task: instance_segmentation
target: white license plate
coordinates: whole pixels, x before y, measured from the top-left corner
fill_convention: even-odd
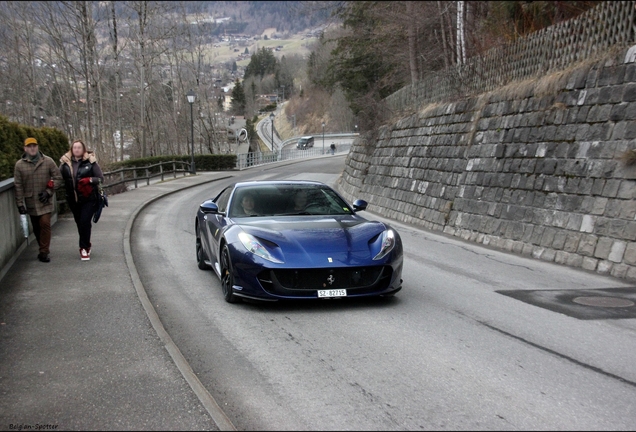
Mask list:
[[[335,289],[331,290],[319,290],[317,291],[319,299],[320,298],[325,298],[342,297],[346,297],[347,293],[346,289]]]

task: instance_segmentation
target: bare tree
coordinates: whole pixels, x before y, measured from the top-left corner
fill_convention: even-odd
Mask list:
[[[130,9],[131,13],[128,23],[129,32],[128,37],[135,43],[132,52],[139,75],[140,117],[139,140],[141,157],[146,157],[148,153],[146,138],[146,131],[149,121],[153,122],[154,118],[150,116],[146,106],[146,94],[149,83],[154,79],[153,68],[155,64],[167,50],[165,42],[174,36],[174,23],[172,19],[174,11],[174,3],[166,2],[153,2],[144,0],[126,2],[126,6]],[[155,154],[157,149],[153,146],[150,150],[150,154]]]
[[[33,8],[31,4],[22,2],[6,2],[2,12],[3,29],[6,36],[3,40],[6,61],[3,69],[9,85],[5,91],[12,90],[6,99],[10,101],[14,113],[19,121],[25,124],[38,125],[40,103],[37,92],[40,82],[36,73],[36,48],[38,44],[36,32],[31,19]]]
[[[416,28],[416,21],[412,19],[407,19],[407,29],[409,52],[409,61],[411,76],[411,83],[414,83],[418,81],[418,70],[416,58],[417,47]],[[413,2],[407,1],[406,4],[406,17],[413,17],[414,11],[414,6]]]

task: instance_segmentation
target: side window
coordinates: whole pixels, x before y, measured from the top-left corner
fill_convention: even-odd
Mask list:
[[[218,207],[220,213],[221,212],[226,213],[227,211],[227,206],[229,199],[230,196],[233,189],[232,187],[228,187],[222,192],[218,196],[215,201]]]

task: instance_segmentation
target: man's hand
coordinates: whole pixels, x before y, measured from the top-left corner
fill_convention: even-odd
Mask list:
[[[47,190],[40,192],[38,195],[39,201],[44,204],[47,204],[51,195],[50,196]]]
[[[19,214],[27,214],[27,210],[26,210],[25,206],[19,206],[18,208]]]

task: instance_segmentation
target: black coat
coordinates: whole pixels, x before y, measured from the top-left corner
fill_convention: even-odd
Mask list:
[[[92,191],[88,197],[84,197],[78,190],[77,186],[82,178],[102,178],[103,175],[101,169],[98,165],[95,157],[92,152],[86,153],[78,165],[77,172],[73,172],[73,164],[70,151],[61,157],[60,171],[64,180],[66,192],[67,202],[71,205],[88,201],[95,202],[98,197],[98,183],[92,184]]]

